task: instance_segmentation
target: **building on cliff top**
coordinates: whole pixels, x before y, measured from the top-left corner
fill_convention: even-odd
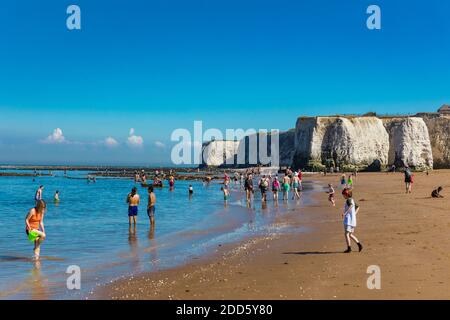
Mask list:
[[[450,115],[450,105],[445,104],[440,108],[438,109],[438,113],[442,114],[446,114]]]

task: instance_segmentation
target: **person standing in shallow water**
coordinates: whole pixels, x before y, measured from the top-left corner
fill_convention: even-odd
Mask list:
[[[127,202],[129,205],[128,210],[129,224],[131,225],[133,220],[134,225],[136,225],[137,221],[138,210],[138,206],[140,201],[140,197],[137,193],[137,188],[133,186],[132,192],[128,194],[127,198]]]
[[[250,202],[251,200],[252,195],[254,191],[253,181],[252,179],[252,175],[250,174],[249,173],[247,177],[245,180],[244,184],[244,188],[246,192],[246,198],[247,202]]]
[[[42,185],[41,184],[35,194],[35,201],[36,203],[41,200],[42,200],[43,196],[43,192],[44,186]]]
[[[287,172],[283,178],[283,185],[282,183],[283,189],[283,200],[285,200],[287,201],[289,197],[290,186],[291,180],[288,175]]]
[[[153,186],[149,186],[148,189],[148,200],[147,213],[149,217],[151,226],[154,226],[155,221],[154,220],[155,211],[156,197]]]
[[[40,249],[41,243],[45,240],[46,236],[44,225],[43,220],[44,222],[44,214],[46,210],[46,204],[44,200],[40,200],[36,202],[36,206],[30,210],[25,220],[26,228],[26,233],[29,240],[34,242],[34,259],[38,260],[40,256]]]
[[[278,179],[278,175],[277,177],[276,175],[272,183],[272,187],[273,199],[274,201],[278,201],[278,193],[280,189],[280,183]]]

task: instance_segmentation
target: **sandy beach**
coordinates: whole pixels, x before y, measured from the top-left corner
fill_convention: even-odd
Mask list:
[[[314,194],[314,204],[299,210],[277,222],[290,224],[294,231],[271,238],[252,238],[233,245],[220,246],[208,256],[177,268],[145,274],[114,282],[95,291],[89,298],[104,299],[352,299],[449,299],[450,295],[448,288],[450,284],[450,242],[447,232],[450,225],[450,196],[449,192],[450,170],[442,170],[429,173],[415,173],[413,194],[404,194],[403,173],[360,173],[355,180],[354,198],[360,206],[356,234],[364,246],[363,252],[358,253],[354,245],[354,252],[347,254],[342,253],[346,247],[344,239],[342,221],[340,217],[344,201],[338,189],[336,195],[337,204],[335,208],[328,203],[325,187],[328,183],[338,184],[339,175],[308,175],[304,178],[324,186],[324,192]],[[367,285],[367,268],[372,265],[379,266],[381,271],[381,289],[368,290]],[[430,195],[432,190],[440,185],[444,186],[444,199],[433,199]],[[297,227],[305,227],[307,232],[295,231]]]

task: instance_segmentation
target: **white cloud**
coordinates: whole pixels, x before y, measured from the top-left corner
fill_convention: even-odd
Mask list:
[[[104,143],[106,146],[111,147],[116,147],[119,143],[115,139],[111,137],[107,137],[106,139],[105,137]]]
[[[45,140],[42,141],[43,143],[54,144],[62,143],[67,142],[67,141],[64,136],[62,130],[59,128],[55,128],[57,129],[54,129],[52,134],[48,136]]]
[[[128,145],[132,147],[142,147],[144,142],[142,136],[139,136],[135,135],[135,131],[134,128],[131,128],[129,132],[129,136],[127,140]]]
[[[165,148],[165,144],[160,141],[155,141],[154,144],[157,148],[161,148],[161,149]]]

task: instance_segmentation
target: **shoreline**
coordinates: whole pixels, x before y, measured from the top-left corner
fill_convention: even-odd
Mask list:
[[[418,173],[412,195],[404,195],[402,175],[398,173],[359,174],[355,181],[355,199],[362,208],[356,233],[364,246],[363,252],[342,253],[345,249],[342,223],[339,218],[343,201],[337,189],[336,194],[337,205],[334,209],[328,202],[325,194],[318,193],[313,196],[318,201],[305,208],[299,209],[288,223],[293,227],[305,227],[309,232],[291,232],[272,238],[256,238],[218,248],[208,256],[180,267],[120,280],[99,288],[88,298],[101,299],[331,299],[449,299],[450,276],[447,271],[450,267],[450,242],[445,235],[450,222],[447,212],[450,196],[443,199],[432,199],[429,195],[433,187],[450,180],[450,171],[443,170],[426,175]],[[367,289],[368,267],[373,265],[380,266],[382,283],[380,291]],[[316,176],[312,178],[324,186],[329,182],[336,184],[338,175],[332,176]]]

